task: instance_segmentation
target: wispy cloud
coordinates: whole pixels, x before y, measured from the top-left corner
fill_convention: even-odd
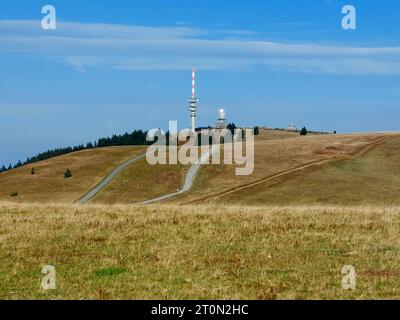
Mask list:
[[[47,57],[59,60],[81,72],[96,67],[104,67],[128,70],[172,70],[187,69],[194,65],[204,69],[226,69],[249,68],[256,66],[263,66],[296,72],[339,74],[370,74],[385,75],[400,74],[400,47],[355,47],[300,43],[296,44],[273,42],[251,38],[255,33],[244,30],[205,30],[184,26],[162,27],[133,26],[109,24],[87,24],[71,22],[59,22],[55,31],[42,31],[39,21],[3,20],[0,24],[0,53],[17,53]]]

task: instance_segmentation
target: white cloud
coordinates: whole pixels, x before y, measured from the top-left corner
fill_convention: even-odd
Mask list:
[[[104,67],[129,70],[188,69],[194,66],[204,69],[227,69],[248,68],[254,66],[264,66],[297,72],[339,74],[374,74],[383,75],[400,74],[400,47],[356,47],[327,45],[279,43],[250,39],[254,33],[243,30],[203,30],[185,26],[165,27],[132,26],[109,24],[89,24],[70,22],[58,22],[56,31],[42,31],[39,21],[3,20],[0,24],[0,53],[18,53],[55,58],[82,72],[94,67]]]

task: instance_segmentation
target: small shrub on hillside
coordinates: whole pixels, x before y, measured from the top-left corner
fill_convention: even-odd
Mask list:
[[[15,191],[11,193],[11,197],[14,197],[18,196],[18,193],[19,192]]]
[[[33,166],[31,169],[31,175],[34,175],[36,172],[35,168]]]
[[[307,135],[308,132],[306,128],[304,127],[303,127],[300,132],[300,135],[304,136]]]
[[[72,177],[72,173],[70,169],[67,169],[64,173],[64,178],[68,178]]]

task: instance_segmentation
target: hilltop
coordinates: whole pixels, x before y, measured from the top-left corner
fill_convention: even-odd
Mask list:
[[[397,185],[399,172],[397,151],[400,144],[400,135],[395,133],[335,134],[313,134],[301,137],[297,132],[277,130],[261,130],[255,141],[255,170],[251,176],[236,176],[233,165],[203,165],[195,179],[192,190],[168,201],[173,203],[220,202],[251,204],[337,204],[359,204],[366,200],[370,203],[395,203],[397,189],[388,186]],[[74,203],[103,179],[115,167],[135,155],[145,153],[145,146],[123,146],[89,149],[71,153],[20,167],[0,174],[0,200],[23,202],[55,202]],[[120,173],[102,190],[90,202],[99,204],[136,203],[174,192],[181,188],[189,166],[177,165],[149,165],[144,158],[129,166]],[[74,173],[71,178],[65,179],[62,173],[68,168]],[[384,193],[375,192],[376,185],[389,190]],[[31,174],[34,167],[35,174]]]

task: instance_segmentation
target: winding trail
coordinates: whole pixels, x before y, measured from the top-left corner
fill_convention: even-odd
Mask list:
[[[145,157],[147,155],[145,154],[139,154],[141,155],[136,155],[122,163],[116,167],[97,185],[83,196],[76,202],[79,204],[84,204],[91,200],[94,196],[106,187],[117,175],[127,167],[133,163]]]
[[[277,173],[260,179],[247,184],[237,186],[216,194],[208,195],[199,199],[195,199],[185,203],[188,204],[220,197],[261,184],[268,182],[275,179],[304,169],[313,166],[321,165],[332,160],[344,159],[348,159],[365,154],[372,149],[390,139],[394,136],[389,134],[357,149],[345,156],[335,156],[330,158],[309,162],[294,168]],[[184,183],[181,189],[175,192],[151,199],[139,203],[142,204],[148,204],[164,200],[175,197],[188,191],[192,188],[193,183],[202,164],[208,162],[209,157],[213,155],[220,146],[221,145],[213,145],[211,149],[204,153],[196,163],[190,167],[186,175]],[[142,154],[136,155],[117,166],[97,185],[83,196],[76,202],[79,204],[84,204],[91,200],[94,196],[104,189],[118,174],[130,165],[145,157],[146,153]]]
[[[160,201],[177,196],[188,191],[192,188],[193,184],[201,165],[207,162],[209,158],[220,146],[218,145],[213,145],[210,153],[210,150],[204,153],[200,158],[189,170],[186,175],[183,187],[179,191],[141,202],[141,204],[147,204]],[[84,204],[91,200],[94,196],[104,189],[118,174],[130,165],[145,157],[147,153],[143,153],[145,154],[136,155],[114,168],[101,182],[83,196],[76,202],[79,204]]]
[[[148,204],[160,201],[174,197],[175,197],[188,191],[192,188],[193,184],[201,165],[207,162],[210,156],[216,152],[217,148],[220,148],[220,145],[213,145],[211,149],[211,153],[210,151],[205,152],[195,164],[191,166],[189,170],[186,175],[185,180],[183,187],[179,191],[169,194],[145,201],[140,203],[141,204]]]

